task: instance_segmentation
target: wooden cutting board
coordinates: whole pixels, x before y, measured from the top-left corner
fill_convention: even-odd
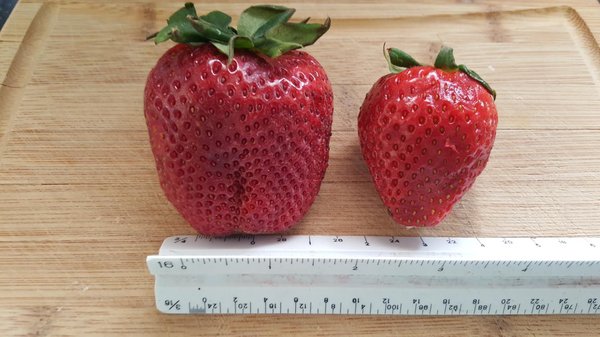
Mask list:
[[[600,236],[600,47],[600,5],[594,0],[580,0],[568,7],[547,0],[525,5],[517,1],[502,2],[426,3],[410,2],[346,3],[312,2],[290,5],[298,9],[298,17],[333,18],[332,31],[307,50],[321,61],[331,78],[336,98],[330,164],[318,198],[307,216],[290,234],[429,236]],[[144,256],[155,253],[164,237],[193,232],[163,196],[158,183],[148,142],[142,108],[142,95],[147,73],[169,44],[154,46],[143,38],[158,29],[179,4],[123,3],[116,1],[20,3],[0,35],[0,279],[0,336],[88,336],[269,335],[324,335],[501,336],[598,334],[597,317],[443,317],[197,316],[178,317],[159,314],[154,307],[153,280],[145,268]],[[360,154],[356,125],[357,111],[371,84],[388,71],[381,52],[383,41],[412,53],[418,59],[431,62],[441,43],[455,47],[456,59],[478,71],[498,91],[499,129],[489,166],[448,218],[437,228],[412,230],[401,229],[390,220],[374,188]],[[248,5],[236,3],[198,5],[201,12],[218,8],[236,14]]]

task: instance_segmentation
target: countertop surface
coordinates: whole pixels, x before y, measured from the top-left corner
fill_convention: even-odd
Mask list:
[[[306,217],[287,234],[474,237],[600,236],[600,46],[600,3],[592,0],[564,1],[380,1],[374,2],[347,0],[287,2],[298,10],[298,18],[332,19],[332,28],[320,41],[306,49],[322,63],[334,87],[335,107],[329,166],[318,197]],[[166,200],[158,183],[142,110],[142,97],[147,73],[171,43],[155,46],[143,38],[161,27],[170,13],[182,4],[170,2],[98,0],[22,1],[17,5],[0,34],[0,242],[0,336],[167,336],[216,335],[269,336],[291,335],[312,336],[588,336],[600,334],[598,316],[473,316],[453,317],[273,315],[233,316],[172,316],[158,313],[154,306],[153,279],[146,269],[145,256],[156,253],[164,237],[194,233]],[[371,84],[388,71],[380,50],[383,43],[406,50],[422,61],[430,63],[442,43],[454,47],[457,60],[478,71],[498,92],[499,127],[496,142],[488,167],[446,220],[436,228],[403,229],[391,221],[374,188],[360,152],[355,122],[359,107]],[[230,13],[239,13],[248,3],[223,1],[196,4],[200,13],[218,8]]]

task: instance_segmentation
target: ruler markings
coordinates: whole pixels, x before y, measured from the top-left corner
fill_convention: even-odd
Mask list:
[[[600,285],[598,238],[428,238],[324,236],[246,236],[217,240],[200,236],[179,236],[166,239],[157,256],[149,256],[147,262],[150,272],[156,276],[156,305],[160,311],[168,313],[198,313],[209,314],[226,312],[239,314],[260,313],[293,313],[313,314],[313,304],[323,303],[324,313],[337,314],[437,315],[442,312],[446,315],[537,314],[561,313],[566,314],[597,314],[600,306],[597,295]],[[408,303],[413,303],[412,313],[402,306]],[[253,309],[252,305],[262,302],[264,295],[264,304]],[[317,304],[316,313],[322,314]],[[520,310],[526,304],[529,310]],[[462,310],[469,303],[470,309]]]

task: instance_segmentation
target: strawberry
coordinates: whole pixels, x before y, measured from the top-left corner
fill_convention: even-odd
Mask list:
[[[184,218],[200,233],[213,236],[222,236],[237,233],[259,234],[281,232],[291,227],[303,217],[316,197],[327,166],[333,109],[333,94],[327,75],[316,59],[305,52],[294,50],[313,43],[329,29],[330,21],[320,24],[288,22],[295,10],[277,6],[254,6],[247,9],[240,16],[237,29],[230,27],[231,18],[227,14],[216,11],[198,17],[193,5],[188,3],[169,18],[167,27],[150,37],[159,43],[170,39],[178,43],[163,55],[149,74],[145,90],[144,109],[150,140],[161,186],[167,198]]]
[[[407,226],[433,226],[442,221],[470,187],[485,168],[494,143],[498,118],[495,103],[495,91],[474,72],[463,65],[456,65],[452,48],[442,47],[434,66],[423,66],[402,51],[392,48],[385,54],[392,73],[381,77],[372,87],[361,106],[358,118],[358,129],[362,153],[378,192],[389,213],[397,223]]]

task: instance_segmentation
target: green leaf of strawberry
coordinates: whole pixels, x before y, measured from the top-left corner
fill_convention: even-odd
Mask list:
[[[154,39],[155,43],[157,44],[171,39],[176,42],[187,41],[195,43],[200,42],[207,42],[208,40],[201,36],[191,25],[191,24],[187,19],[188,16],[195,17],[196,13],[194,6],[190,3],[186,3],[185,6],[170,16],[167,21],[168,25],[158,32],[148,37],[147,39]]]
[[[421,66],[421,64],[409,55],[401,50],[394,48],[390,48],[387,54],[384,50],[384,55],[388,63],[389,68],[391,73],[398,73],[408,68],[417,66]]]
[[[291,18],[295,11],[294,9],[281,6],[264,5],[262,6],[252,6],[242,12],[239,20],[237,29],[239,34],[254,39],[260,39],[265,37],[266,32],[273,28],[286,22]]]
[[[213,24],[223,30],[227,30],[232,20],[230,16],[222,12],[218,11],[213,11],[201,17],[208,22]]]
[[[470,69],[465,64],[457,65],[453,53],[453,49],[443,45],[435,60],[434,67],[448,72],[457,71],[461,71],[479,83],[493,96],[494,100],[496,99],[496,93],[487,82],[482,79],[476,72]],[[395,48],[389,48],[387,54],[384,52],[391,73],[398,73],[412,67],[421,66],[421,64],[405,52]]]
[[[434,66],[437,68],[447,71],[460,71],[466,74],[486,88],[492,95],[495,100],[496,98],[496,93],[487,82],[482,79],[476,72],[471,70],[464,65],[457,65],[453,53],[453,49],[445,46],[443,46],[440,51],[435,61]]]
[[[192,3],[186,3],[184,7],[173,14],[167,21],[168,25],[147,39],[154,39],[155,43],[160,43],[170,39],[178,43],[200,44],[205,43],[211,43],[231,60],[236,50],[251,50],[273,58],[281,55],[291,50],[298,49],[315,43],[330,27],[331,22],[329,18],[322,24],[308,23],[308,19],[298,23],[288,22],[295,12],[295,9],[281,6],[267,5],[252,6],[243,11],[238,22],[237,29],[230,27],[231,16],[219,11],[214,11],[202,16],[198,16]]]
[[[453,49],[446,46],[443,46],[438,54],[434,63],[434,67],[447,71],[454,71],[458,70],[458,65],[456,65],[455,59],[453,53]]]

